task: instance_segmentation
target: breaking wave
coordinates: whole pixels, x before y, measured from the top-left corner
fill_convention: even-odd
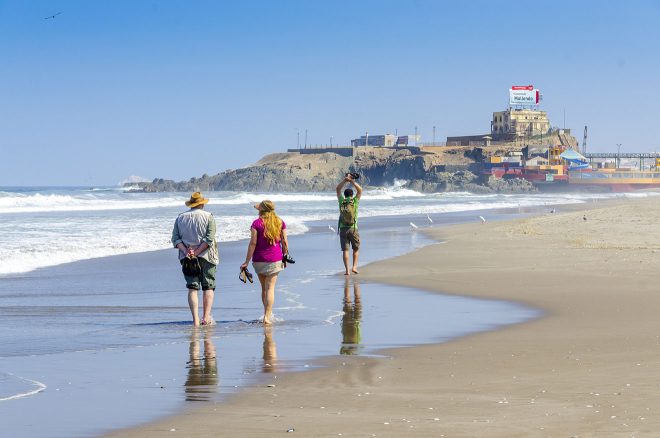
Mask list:
[[[79,189],[59,189],[0,191],[0,233],[3,237],[3,251],[0,255],[0,275],[28,272],[38,268],[93,258],[166,249],[171,248],[170,238],[173,221],[178,213],[185,210],[184,202],[189,194],[175,193],[127,193],[120,189]],[[360,207],[360,217],[398,216],[436,214],[465,211],[593,202],[618,196],[631,197],[654,196],[658,193],[636,193],[623,195],[547,194],[521,194],[517,195],[453,193],[424,194],[408,189],[405,181],[397,181],[390,187],[365,190]],[[211,200],[206,208],[216,216],[218,242],[248,239],[250,223],[256,216],[252,204],[267,198],[278,204],[278,212],[286,222],[290,235],[307,233],[309,222],[326,221],[329,226],[334,226],[338,217],[335,193],[253,193],[211,192],[204,194]]]

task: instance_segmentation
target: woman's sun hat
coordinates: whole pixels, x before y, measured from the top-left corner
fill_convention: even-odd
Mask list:
[[[274,211],[275,209],[275,205],[272,201],[268,200],[264,200],[254,205],[254,208],[264,213]]]
[[[191,208],[197,207],[197,206],[206,204],[209,200],[208,199],[203,197],[201,193],[202,192],[193,192],[189,200],[185,202],[185,205]]]

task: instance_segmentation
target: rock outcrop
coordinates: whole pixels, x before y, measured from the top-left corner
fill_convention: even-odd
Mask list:
[[[130,184],[146,192],[211,190],[281,192],[333,191],[339,181],[347,171],[361,173],[360,183],[366,186],[385,186],[394,184],[398,180],[405,180],[409,188],[423,192],[466,191],[484,193],[501,192],[512,193],[533,191],[535,186],[525,180],[519,179],[507,180],[481,177],[479,171],[486,156],[505,153],[510,150],[520,150],[515,145],[505,146],[479,147],[460,146],[454,147],[387,148],[375,147],[337,148],[328,151],[320,150],[269,154],[253,165],[238,169],[232,169],[210,176],[206,174],[186,181],[176,182],[171,180],[155,179],[149,183]]]

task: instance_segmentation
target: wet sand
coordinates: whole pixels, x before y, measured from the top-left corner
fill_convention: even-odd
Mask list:
[[[302,373],[273,374],[271,384],[250,388],[223,403],[211,404],[143,426],[109,435],[115,437],[190,436],[268,436],[292,430],[302,436],[494,436],[498,437],[557,436],[655,436],[660,430],[660,319],[657,315],[660,301],[657,273],[660,262],[660,201],[654,198],[509,222],[462,225],[434,230],[434,237],[446,241],[403,256],[364,267],[360,277],[444,293],[515,301],[543,310],[544,316],[536,320],[435,345],[389,350],[385,358],[344,357],[325,360],[327,367]]]

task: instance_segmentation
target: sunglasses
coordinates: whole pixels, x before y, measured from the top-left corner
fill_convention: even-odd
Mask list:
[[[239,274],[239,280],[245,283],[248,281],[253,284],[253,277],[252,273],[249,272],[247,268],[242,268]]]

